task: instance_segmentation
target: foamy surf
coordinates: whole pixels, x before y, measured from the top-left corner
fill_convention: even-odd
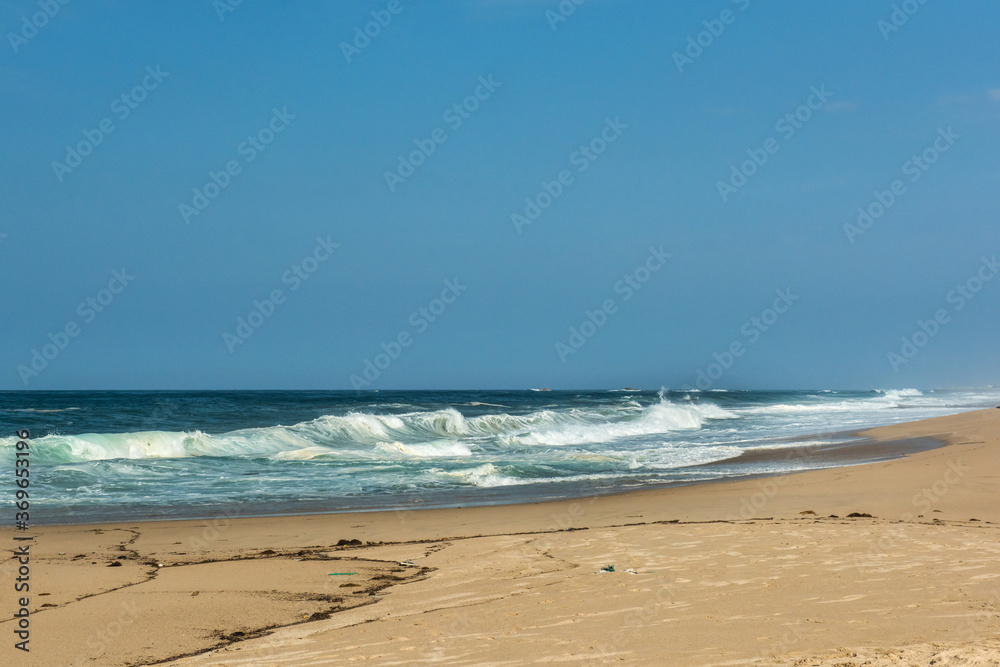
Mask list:
[[[32,430],[32,479],[38,503],[66,521],[85,516],[105,520],[117,511],[125,518],[140,509],[152,516],[191,515],[191,508],[239,502],[269,512],[494,502],[579,495],[733,475],[797,469],[801,462],[783,460],[752,469],[729,463],[748,449],[786,449],[825,442],[800,436],[852,430],[997,405],[1000,393],[993,389],[936,392],[913,389],[791,392],[648,392],[622,391],[568,392],[319,392],[132,394],[62,395],[0,396],[0,427]],[[0,437],[0,464],[12,465],[16,439]]]
[[[41,460],[64,463],[117,459],[147,459],[201,457],[269,457],[281,460],[304,460],[348,454],[371,457],[380,455],[426,457],[471,455],[471,449],[459,439],[485,440],[495,445],[556,446],[592,444],[701,428],[708,419],[737,419],[738,415],[716,405],[675,405],[662,398],[656,403],[643,407],[631,400],[603,409],[542,410],[514,416],[504,412],[466,417],[455,408],[390,415],[350,412],[343,416],[329,415],[295,425],[248,429],[213,435],[201,431],[185,432],[149,431],[145,432],[43,436],[35,441],[36,451]],[[0,448],[11,448],[14,439],[0,440]]]

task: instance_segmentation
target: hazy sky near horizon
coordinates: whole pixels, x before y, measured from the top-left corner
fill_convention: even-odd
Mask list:
[[[998,384],[1000,167],[1000,6],[991,2],[819,2],[586,0],[376,0],[333,2],[76,2],[5,0],[0,6],[3,151],[0,259],[6,268],[0,389],[595,388],[609,387],[832,388],[975,386]]]

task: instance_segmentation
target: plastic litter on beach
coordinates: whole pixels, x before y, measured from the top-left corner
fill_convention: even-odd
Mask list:
[[[402,561],[397,563],[401,566],[415,566],[414,562],[410,560],[405,560],[407,561]]]
[[[614,565],[609,565],[602,568],[594,574],[615,573],[619,572],[616,570]],[[656,571],[650,571],[640,572],[632,568],[628,568],[622,572],[633,575],[646,574],[656,574]]]
[[[328,577],[329,576],[340,576],[355,575],[358,573],[352,572],[343,572],[339,573],[329,573]]]

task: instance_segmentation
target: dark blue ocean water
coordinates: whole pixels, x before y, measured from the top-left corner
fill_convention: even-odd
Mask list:
[[[236,506],[242,515],[500,503],[594,494],[647,486],[708,480],[723,476],[800,469],[810,464],[797,458],[747,466],[718,463],[749,449],[790,447],[841,439],[848,430],[996,406],[1000,398],[997,389],[924,391],[908,390],[759,392],[579,391],[329,392],[0,392],[0,465],[13,467],[14,430],[30,430],[33,523],[122,521],[143,518],[187,518],[209,516]]]

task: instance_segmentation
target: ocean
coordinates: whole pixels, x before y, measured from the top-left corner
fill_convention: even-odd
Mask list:
[[[849,446],[857,429],[998,406],[1000,389],[967,390],[771,391],[644,391],[629,389],[589,391],[350,391],[0,392],[0,455],[3,467],[12,471],[17,430],[30,431],[31,519],[32,524],[76,523],[262,515],[497,504],[594,495],[641,488],[854,463],[889,455]],[[835,458],[789,455],[806,446],[848,453]]]

